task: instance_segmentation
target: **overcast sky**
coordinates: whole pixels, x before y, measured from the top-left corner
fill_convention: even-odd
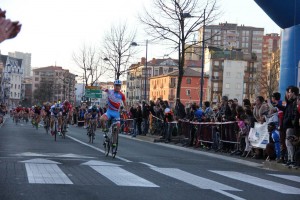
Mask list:
[[[76,66],[72,60],[72,53],[78,51],[83,44],[93,44],[100,46],[105,31],[108,31],[112,24],[121,22],[126,20],[128,25],[133,28],[142,28],[137,19],[138,13],[142,11],[144,5],[147,6],[152,0],[51,0],[0,0],[1,4],[1,9],[7,11],[6,16],[14,21],[19,21],[22,25],[22,29],[19,35],[14,39],[5,41],[0,44],[0,49],[2,54],[7,54],[7,52],[18,51],[32,54],[32,68],[55,65],[70,69],[75,73],[80,73]],[[215,24],[223,22],[243,24],[246,26],[260,27],[265,28],[265,33],[280,33],[280,29],[261,9],[253,0],[216,0],[223,14]],[[169,53],[164,51],[156,45],[149,44],[148,58],[162,58],[164,53]],[[141,40],[147,39],[140,30],[137,37]],[[144,55],[142,50],[138,58]]]

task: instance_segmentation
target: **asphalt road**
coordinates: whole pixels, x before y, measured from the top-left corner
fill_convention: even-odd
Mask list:
[[[52,136],[46,133],[43,128],[36,130],[29,124],[22,122],[17,125],[13,124],[12,120],[8,119],[0,129],[0,200],[12,200],[16,199],[25,200],[51,200],[70,199],[74,200],[99,199],[166,199],[170,200],[207,199],[218,199],[222,200],[229,199],[286,199],[300,199],[300,178],[299,173],[266,170],[262,168],[260,163],[187,148],[171,144],[153,143],[144,138],[131,138],[130,136],[120,135],[119,146],[117,158],[105,157],[102,148],[103,137],[98,130],[94,144],[89,144],[85,129],[77,127],[70,127],[66,139],[58,137],[56,143]]]

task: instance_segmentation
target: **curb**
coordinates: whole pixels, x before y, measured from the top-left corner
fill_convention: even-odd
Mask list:
[[[298,168],[291,168],[282,164],[283,163],[277,163],[274,161],[264,161],[263,164],[263,168],[273,170],[286,172],[299,173],[300,173],[300,169]]]

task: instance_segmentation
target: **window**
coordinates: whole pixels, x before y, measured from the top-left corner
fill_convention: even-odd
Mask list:
[[[226,72],[226,76],[229,77],[230,77],[230,72]]]
[[[17,85],[15,83],[15,89],[17,89]]]
[[[11,84],[11,88],[13,88],[13,84]]]
[[[35,81],[39,81],[39,78],[37,77],[35,77]]]
[[[230,88],[230,84],[228,83],[226,83],[225,86],[226,89],[229,89]]]
[[[35,75],[39,75],[39,72],[35,72]]]
[[[188,88],[186,91],[186,95],[189,96],[190,96],[191,92]]]
[[[187,78],[186,81],[187,84],[191,84],[191,79],[189,78]]]

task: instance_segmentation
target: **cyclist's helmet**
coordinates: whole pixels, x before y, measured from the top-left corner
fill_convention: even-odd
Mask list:
[[[95,104],[92,108],[93,113],[94,112],[97,111],[97,106]]]
[[[64,105],[69,105],[69,101],[67,100],[65,100],[64,103]]]
[[[115,80],[114,83],[114,85],[121,85],[123,83],[119,80]]]

